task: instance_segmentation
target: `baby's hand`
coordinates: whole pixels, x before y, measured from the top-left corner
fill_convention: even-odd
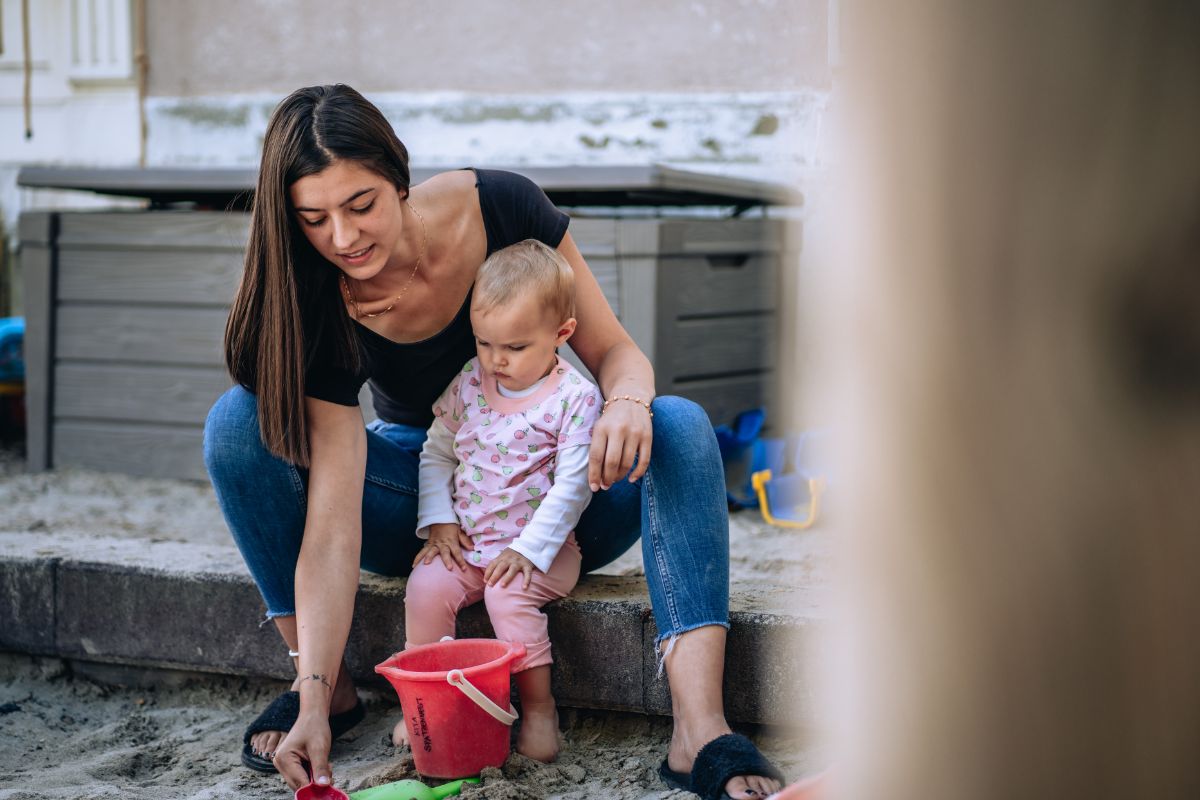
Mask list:
[[[462,554],[463,549],[469,550],[473,549],[472,541],[458,525],[453,523],[438,523],[430,526],[428,540],[415,557],[413,567],[422,561],[428,565],[436,558],[440,557],[448,570],[452,570],[455,563],[462,569],[466,569],[466,562]]]
[[[510,548],[505,548],[486,568],[484,574],[485,582],[490,586],[494,586],[498,581],[502,587],[506,587],[513,578],[520,574],[524,575],[523,588],[528,590],[535,566],[527,557]]]

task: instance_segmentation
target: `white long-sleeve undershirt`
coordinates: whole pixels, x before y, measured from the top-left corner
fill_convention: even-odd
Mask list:
[[[554,482],[527,525],[509,547],[528,558],[540,571],[546,572],[592,498],[587,479],[589,446],[577,445],[555,453]],[[434,419],[420,456],[417,537],[428,538],[430,525],[442,523],[461,524],[454,510],[452,495],[454,476],[458,461],[454,451],[454,433],[439,419]]]

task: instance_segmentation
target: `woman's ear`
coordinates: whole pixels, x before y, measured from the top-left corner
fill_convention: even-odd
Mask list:
[[[570,317],[558,326],[556,337],[556,347],[563,345],[575,331],[577,325],[577,321],[574,317]]]

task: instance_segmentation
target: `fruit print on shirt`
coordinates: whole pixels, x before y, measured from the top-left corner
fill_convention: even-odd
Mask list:
[[[476,358],[470,361],[434,405],[434,413],[454,435],[454,452],[460,463],[453,491],[454,506],[461,525],[476,544],[470,561],[483,567],[514,540],[529,523],[553,482],[554,459],[559,449],[589,444],[600,406],[599,391],[569,364],[560,360],[541,388],[533,395],[522,400],[495,396],[494,382],[483,375]]]

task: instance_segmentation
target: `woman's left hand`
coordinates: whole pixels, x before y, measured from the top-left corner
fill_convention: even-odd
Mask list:
[[[589,455],[588,481],[592,491],[606,490],[629,472],[629,482],[635,482],[645,474],[650,462],[653,433],[651,415],[648,409],[639,402],[611,397],[606,408],[594,426]],[[636,469],[631,472],[636,460]]]

